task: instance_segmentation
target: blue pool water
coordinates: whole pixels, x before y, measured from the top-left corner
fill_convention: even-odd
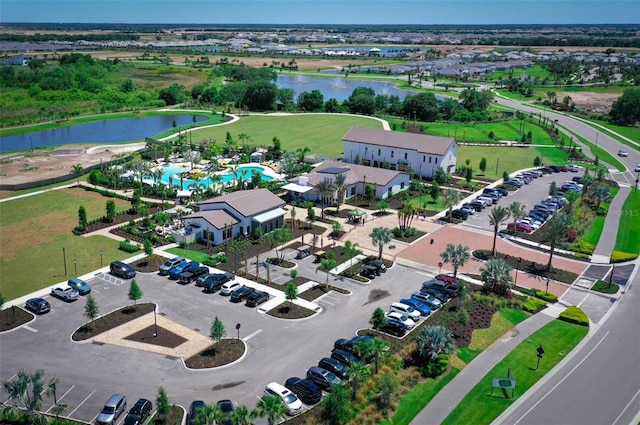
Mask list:
[[[161,181],[166,184],[169,184],[171,176],[173,185],[180,185],[180,178],[176,175],[191,169],[189,166],[183,167],[177,165],[163,166],[163,174]],[[273,177],[265,174],[264,171],[265,171],[264,167],[254,166],[238,166],[239,173],[239,177],[241,180],[250,179],[254,170],[260,172],[264,181],[271,181]],[[222,183],[225,184],[233,181],[235,176],[231,173],[227,173],[222,175]],[[196,182],[205,186],[205,187],[209,187],[212,183],[211,179],[207,178]],[[195,180],[183,179],[183,184],[185,189],[188,189],[190,185],[196,183]]]

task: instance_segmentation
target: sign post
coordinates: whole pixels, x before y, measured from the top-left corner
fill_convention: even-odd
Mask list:
[[[237,337],[238,341],[240,339],[239,337],[239,333],[241,326],[241,324],[239,323],[235,325],[237,326],[235,327],[237,331]]]

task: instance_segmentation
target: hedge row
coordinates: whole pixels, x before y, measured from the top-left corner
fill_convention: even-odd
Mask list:
[[[628,253],[614,250],[612,253],[611,258],[611,262],[615,263],[619,262],[623,262],[635,260],[638,256],[638,254],[636,253]]]
[[[522,305],[523,310],[524,310],[531,313],[536,313],[546,307],[546,302],[537,298],[531,297],[529,297]]]
[[[578,307],[574,306],[570,306],[558,316],[559,319],[567,322],[574,323],[580,325],[589,327],[589,320],[586,314]]]
[[[124,239],[126,240],[120,242],[119,245],[119,249],[124,251],[128,253],[132,253],[140,250],[141,249],[139,245],[137,244],[132,244],[130,240],[131,239]]]

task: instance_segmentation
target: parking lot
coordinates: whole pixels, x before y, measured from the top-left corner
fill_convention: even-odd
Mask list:
[[[27,325],[2,335],[0,347],[0,379],[10,380],[18,370],[34,371],[43,368],[47,380],[55,374],[61,378],[56,393],[58,401],[69,405],[63,416],[89,422],[93,421],[110,394],[121,392],[127,396],[129,409],[141,396],[155,401],[158,386],[165,386],[171,403],[187,407],[192,400],[200,399],[208,403],[227,398],[252,408],[270,381],[282,383],[290,376],[304,376],[308,368],[330,353],[335,339],[352,337],[358,329],[366,328],[374,308],[380,307],[386,311],[391,303],[409,295],[420,288],[421,283],[432,278],[427,273],[397,264],[367,285],[346,279],[331,277],[330,283],[352,291],[347,295],[332,292],[315,301],[323,309],[312,318],[294,321],[277,319],[241,304],[234,304],[218,293],[207,294],[193,284],[182,285],[156,274],[137,274],[136,280],[144,294],[140,302],[157,302],[159,315],[207,337],[215,315],[223,321],[228,337],[237,337],[236,325],[240,324],[239,337],[245,341],[247,348],[246,356],[235,364],[213,370],[187,370],[179,358],[108,344],[87,342],[77,343],[70,340],[72,333],[85,322],[83,297],[71,304],[46,295],[52,307],[51,312],[37,318]],[[128,300],[129,281],[96,276],[87,280],[93,287],[93,293],[102,314],[132,303]],[[312,256],[299,261],[298,274],[325,283],[324,272],[316,272]],[[271,277],[281,283],[286,283],[288,272],[271,265]],[[49,411],[54,400],[46,397],[42,410]],[[294,258],[295,252],[289,251],[286,258]],[[124,415],[118,419],[118,425],[124,421]]]
[[[507,197],[502,197],[497,204],[487,207],[483,210],[470,215],[464,223],[466,225],[486,230],[493,231],[493,227],[490,223],[489,218],[491,211],[495,206],[500,205],[506,208],[513,202],[519,202],[526,207],[527,212],[536,204],[545,199],[549,194],[549,188],[552,181],[555,181],[559,189],[565,181],[569,181],[576,176],[582,176],[585,170],[581,167],[578,172],[562,172],[542,175],[544,176],[532,180],[530,184],[526,185],[519,189],[510,193]],[[500,226],[500,229],[506,228],[508,223],[514,220],[510,218]]]

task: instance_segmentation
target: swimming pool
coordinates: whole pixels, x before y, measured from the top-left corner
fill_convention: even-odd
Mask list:
[[[172,185],[180,185],[180,179],[177,174],[192,170],[189,165],[182,166],[173,164],[174,165],[163,166],[163,174],[161,181],[166,184],[170,184],[170,178],[172,178]],[[250,179],[254,171],[257,171],[261,173],[262,180],[267,181],[271,181],[273,177],[265,173],[265,168],[260,166],[247,165],[238,167],[239,175],[239,179],[243,180]],[[233,173],[226,173],[222,175],[222,183],[226,184],[233,181],[234,177]],[[197,183],[208,187],[213,183],[210,178],[199,180]],[[183,185],[186,190],[191,185],[197,182],[189,179],[183,179]]]

